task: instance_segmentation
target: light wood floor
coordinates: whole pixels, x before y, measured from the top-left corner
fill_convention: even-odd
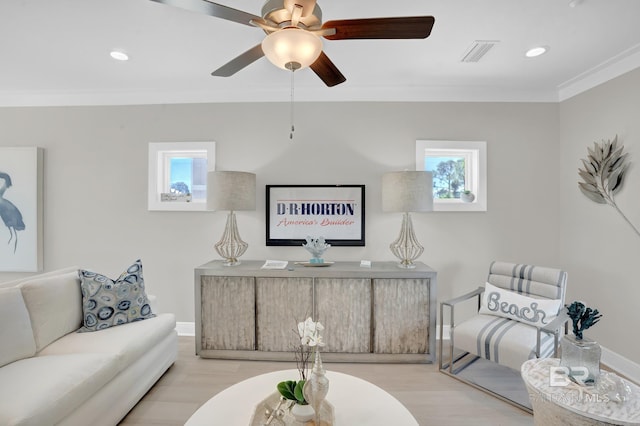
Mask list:
[[[436,364],[365,364],[325,363],[325,369],[350,374],[371,382],[387,391],[405,405],[421,425],[485,425],[489,426],[534,425],[532,416],[514,407],[439,372]],[[120,424],[124,426],[163,425],[183,425],[187,420],[203,403],[222,390],[238,382],[256,375],[277,370],[295,368],[295,363],[279,362],[237,361],[202,359],[195,355],[194,337],[179,337],[179,356],[175,363]]]

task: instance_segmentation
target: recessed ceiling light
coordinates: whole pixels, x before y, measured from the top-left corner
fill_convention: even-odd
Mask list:
[[[114,50],[110,52],[110,56],[114,59],[121,61],[126,61],[130,58],[129,57],[125,52],[117,50]]]
[[[529,49],[525,54],[525,56],[531,58],[539,56],[547,52],[549,48],[545,46],[540,46]]]

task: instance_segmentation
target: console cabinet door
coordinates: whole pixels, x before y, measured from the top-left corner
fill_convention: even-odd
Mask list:
[[[256,281],[257,339],[257,350],[262,351],[293,351],[293,345],[299,345],[300,341],[297,333],[297,324],[313,314],[313,278],[283,278],[257,277]]]
[[[432,352],[436,348],[429,348],[429,279],[374,279],[374,352],[392,354],[416,354]]]
[[[255,279],[251,277],[240,277],[206,276],[202,275],[201,280],[201,344],[203,350],[255,350]]]
[[[372,298],[371,279],[366,279],[315,278],[315,305],[316,319],[324,325],[325,329],[323,336],[326,346],[321,350],[325,352],[350,353],[371,353],[371,302]]]

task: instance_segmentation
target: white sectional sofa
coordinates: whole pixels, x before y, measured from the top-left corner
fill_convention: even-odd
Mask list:
[[[174,362],[177,356],[177,338],[174,314],[157,314],[153,317],[92,332],[76,332],[83,325],[83,305],[78,268],[68,268],[0,285],[0,426],[26,425],[41,426],[53,425],[112,426],[117,424]]]

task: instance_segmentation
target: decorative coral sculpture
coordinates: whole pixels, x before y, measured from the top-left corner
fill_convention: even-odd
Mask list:
[[[331,245],[326,243],[325,238],[321,236],[317,238],[313,238],[307,235],[306,240],[306,244],[303,244],[303,247],[312,254],[313,258],[311,260],[312,263],[322,263],[322,255]]]
[[[596,324],[602,316],[597,309],[593,309],[585,306],[582,302],[575,301],[570,305],[565,305],[567,312],[573,323],[573,333],[578,341],[583,339],[583,331]]]

